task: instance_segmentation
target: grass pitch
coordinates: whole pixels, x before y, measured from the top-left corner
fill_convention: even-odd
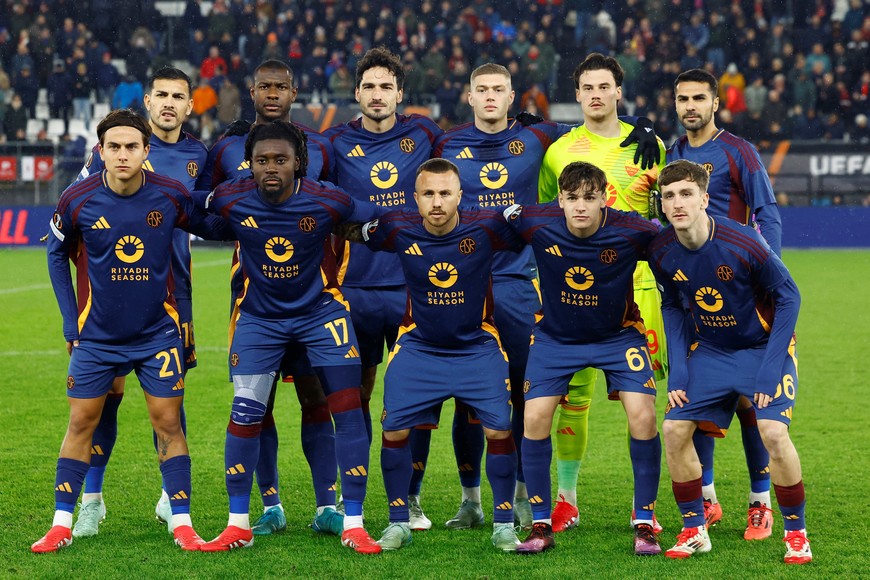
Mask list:
[[[863,299],[870,276],[870,251],[786,251],[785,260],[801,288],[803,304],[798,327],[800,378],[792,435],[801,456],[808,499],[807,518],[815,561],[806,567],[783,566],[782,521],[776,512],[774,538],[749,544],[742,539],[748,482],[737,425],[731,436],[717,445],[717,492],[726,516],[711,532],[714,551],[683,562],[633,556],[628,519],[633,491],[622,407],[606,400],[603,385],[598,387],[590,418],[590,444],[579,482],[580,522],[576,529],[557,536],[557,549],[533,558],[495,552],[489,542],[491,528],[449,533],[442,525],[458,507],[459,493],[450,440],[451,404],[445,405],[442,430],[435,432],[423,497],[423,508],[435,524],[432,531],[415,533],[413,545],[400,551],[367,558],[340,546],[338,538],[315,534],[308,528],[314,507],[309,472],[299,446],[299,408],[290,385],[279,386],[276,416],[280,434],[281,493],[288,519],[287,532],[258,540],[252,549],[220,554],[181,553],[152,514],[161,487],[144,401],[136,380],[131,375],[119,414],[119,436],[104,484],[108,515],[96,538],[82,539],[57,554],[33,556],[28,547],[50,527],[53,509],[54,466],[68,416],[65,398],[66,357],[59,313],[47,276],[43,250],[0,250],[0,299],[5,306],[0,341],[0,420],[5,436],[0,439],[0,548],[2,577],[92,577],[261,578],[298,576],[314,578],[447,578],[690,577],[711,578],[734,577],[855,577],[867,574],[861,532],[868,517],[868,449],[861,361],[869,345],[870,318]],[[226,369],[229,250],[194,250],[194,302],[199,366],[188,375],[186,400],[193,467],[192,513],[196,529],[206,540],[215,537],[226,525],[227,500],[223,475],[223,442],[232,392]],[[379,466],[379,431],[376,425],[366,510],[367,528],[375,538],[387,524],[387,510]],[[666,529],[661,538],[664,548],[672,545],[680,524],[665,465],[659,495],[658,517]],[[371,415],[379,417],[378,386]],[[484,508],[492,501],[484,483]],[[260,513],[256,496],[252,502],[254,518]],[[658,397],[661,411],[666,397]]]

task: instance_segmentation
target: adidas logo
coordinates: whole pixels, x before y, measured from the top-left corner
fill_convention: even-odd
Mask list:
[[[675,281],[679,281],[683,282],[688,281],[688,279],[682,271],[678,269],[672,279]]]
[[[563,256],[560,249],[557,244],[548,248],[546,248],[545,252],[556,256],[561,257]]]
[[[461,472],[468,472],[473,471],[473,467],[469,464],[465,463],[467,464],[464,464],[458,465],[458,470]]]
[[[241,224],[246,227],[258,229],[259,227],[253,216],[249,216],[249,217],[242,221]]]
[[[535,504],[539,504],[543,503],[543,501],[541,497],[537,495],[534,496],[529,498],[529,503],[534,505]]]
[[[656,386],[655,381],[652,377],[651,379],[644,383],[644,387],[649,389],[656,390]]]
[[[362,465],[358,465],[345,472],[345,475],[360,476],[367,476],[366,468]]]
[[[236,170],[239,171],[249,170],[250,168],[250,163],[247,161],[243,161],[237,168]]]
[[[798,520],[799,518],[799,516],[794,514],[785,516],[783,516],[784,519],[793,520]]]
[[[110,229],[111,227],[105,218],[105,217],[101,216],[91,227],[91,229]]]
[[[770,472],[769,466],[766,466],[764,469],[759,472],[759,473],[764,474],[769,474]]]
[[[413,462],[412,466],[415,471],[424,471],[425,469],[425,463],[421,461]]]
[[[414,243],[414,244],[405,250],[404,253],[406,254],[418,256],[422,256],[422,253],[417,243]]]
[[[792,418],[793,409],[794,408],[790,407],[789,408],[779,414],[791,420]]]
[[[460,159],[473,159],[473,155],[469,148],[465,147],[460,153],[455,156],[455,158]]]
[[[509,502],[505,501],[507,502],[503,502],[495,507],[496,510],[509,510],[513,509],[513,505]]]
[[[274,487],[270,487],[269,489],[262,493],[262,496],[265,497],[275,495],[278,493],[276,489]]]
[[[405,506],[406,504],[404,500],[400,498],[397,499],[389,503],[389,507],[398,507]]]
[[[694,512],[690,511],[681,515],[685,519],[697,516],[698,514]]]
[[[337,489],[337,484],[333,483],[328,489],[330,491],[336,491]]]
[[[183,390],[184,388],[184,381],[182,377],[173,387],[172,390],[174,391]]]
[[[345,356],[344,359],[358,358],[360,357],[359,353],[355,346],[351,346],[351,347],[348,352]]]
[[[67,482],[65,482],[55,487],[55,491],[59,491],[64,492],[71,493],[72,491],[70,484]]]
[[[94,445],[91,450],[91,454],[94,455],[104,455],[104,453],[100,445]]]
[[[566,427],[556,431],[560,434],[564,435],[575,436],[576,434],[571,427]]]
[[[655,510],[656,502],[654,502],[650,504],[642,507],[643,510]]]
[[[348,157],[365,157],[365,154],[360,145],[356,145],[350,152],[345,155]]]
[[[231,466],[226,470],[226,474],[233,475],[241,474],[246,472],[246,471],[243,465],[239,463],[233,466]]]
[[[154,169],[152,164],[150,160],[143,161],[142,168],[149,171],[154,172]]]
[[[189,499],[189,497],[185,492],[183,489],[170,497],[170,500],[184,500]]]

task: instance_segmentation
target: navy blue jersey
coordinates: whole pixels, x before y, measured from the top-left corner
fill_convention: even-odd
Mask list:
[[[294,193],[283,203],[275,205],[262,200],[254,179],[243,179],[237,182],[221,184],[211,195],[209,207],[227,220],[239,239],[244,285],[236,300],[240,310],[261,318],[276,319],[309,312],[320,302],[328,302],[334,298],[341,299],[340,292],[324,265],[324,243],[335,225],[351,218],[361,222],[377,216],[376,212],[359,213],[366,206],[357,202],[345,192],[326,183],[304,178],[296,180]]]
[[[166,256],[170,254],[176,227],[210,239],[231,239],[233,235],[227,224],[199,208],[181,183],[154,173],[142,171],[142,187],[133,195],[121,196],[111,191],[105,181],[105,172],[92,175],[70,186],[62,194],[52,221],[48,245],[49,272],[62,315],[64,336],[67,341],[84,340],[115,344],[139,344],[166,334],[179,332],[174,304],[172,270]],[[76,265],[77,293],[73,287],[68,260]]]
[[[707,242],[698,250],[689,250],[679,242],[672,227],[662,231],[649,248],[649,263],[663,292],[663,311],[670,350],[673,354],[669,389],[684,388],[687,381],[685,358],[688,348],[685,316],[690,316],[697,340],[727,351],[751,348],[766,345],[766,352],[756,387],[756,392],[774,393],[778,382],[781,378],[778,374],[794,333],[800,302],[799,292],[786,267],[756,230],[727,218],[710,217],[711,234]],[[682,307],[688,303],[688,314]],[[680,367],[675,371],[674,363]]]
[[[775,253],[780,254],[781,232],[780,220],[773,189],[757,149],[749,142],[722,129],[712,138],[698,147],[691,147],[686,136],[681,137],[667,150],[667,162],[684,159],[703,165],[710,175],[708,190],[710,196],[708,213],[730,218],[742,224],[749,224],[755,213],[762,233]],[[767,226],[770,221],[775,222],[769,232]]]
[[[459,169],[464,204],[473,204],[482,207],[492,207],[519,204],[525,206],[538,203],[538,179],[541,161],[549,145],[570,130],[569,126],[545,121],[525,128],[515,120],[509,120],[508,128],[495,134],[484,133],[472,123],[461,125],[445,133],[436,140],[432,157],[443,157],[455,163]],[[535,275],[531,249],[527,249],[519,254],[501,253],[494,258],[493,277],[505,276],[533,279]]]
[[[244,157],[245,142],[248,134],[227,136],[221,138],[212,147],[208,154],[205,176],[207,181],[205,189],[213,189],[227,181],[235,181],[252,177],[250,164]],[[315,180],[327,180],[332,168],[334,161],[331,144],[324,136],[310,128],[294,123],[307,136],[308,163],[306,177]]]
[[[178,141],[174,143],[164,142],[152,133],[149,141],[150,149],[147,159],[143,164],[143,169],[177,180],[189,191],[200,189],[208,189],[208,185],[205,181],[204,174],[208,152],[204,144],[192,136],[182,131]],[[191,268],[190,243],[189,235],[181,230],[176,230],[173,235],[172,262],[173,277],[175,281],[175,297],[179,300],[191,300],[190,272]],[[99,145],[93,147],[91,155],[76,179],[77,182],[104,169],[104,164],[99,153]]]
[[[487,342],[497,335],[492,323],[491,267],[494,251],[507,249],[520,250],[522,242],[497,211],[464,206],[460,209],[458,226],[447,235],[437,236],[426,231],[422,218],[416,209],[406,208],[391,211],[363,228],[366,245],[373,250],[383,250],[397,254],[407,284],[409,298],[403,328],[426,343],[452,350]]]
[[[643,333],[641,316],[634,300],[633,276],[638,260],[646,260],[646,249],[658,232],[658,228],[639,214],[608,208],[602,209],[602,221],[598,230],[588,238],[578,238],[568,230],[564,212],[555,201],[547,204],[529,206],[509,215],[509,222],[532,248],[538,265],[544,317],[538,322],[538,327],[557,340],[568,343],[586,343],[599,342],[632,326],[638,327]]]
[[[416,207],[413,197],[417,167],[430,158],[434,139],[443,132],[431,119],[418,115],[396,115],[396,125],[384,133],[373,133],[363,128],[361,119],[331,128],[323,133],[333,144],[336,160],[332,181],[357,198],[391,208]],[[336,250],[339,260],[339,280],[343,286],[358,287],[377,287],[400,286],[405,284],[397,258],[388,254],[372,252],[362,245],[352,245],[339,239]]]

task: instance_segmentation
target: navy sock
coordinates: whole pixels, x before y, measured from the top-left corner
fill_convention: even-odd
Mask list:
[[[264,508],[264,510],[281,503],[279,492],[278,458],[279,440],[277,430],[272,412],[270,410],[263,419],[259,439],[259,454],[256,469],[256,478]]]
[[[481,475],[481,466],[485,445],[485,440],[482,427],[479,423],[471,423],[469,414],[472,409],[457,401],[452,430],[452,437],[460,482],[463,487],[480,487]]]
[[[240,425],[230,422],[228,426],[225,447],[225,464],[226,468],[225,477],[231,513],[249,513],[250,507],[250,497],[254,472],[259,456],[260,436],[260,425]]]
[[[509,369],[509,377],[511,389],[511,428],[517,454],[517,469],[516,480],[525,483],[522,464],[522,441],[524,433],[524,407],[525,405],[524,394],[522,387],[524,381],[525,371],[525,366],[521,367],[510,366]]]
[[[486,473],[492,489],[494,509],[494,523],[514,523],[513,508],[513,503],[516,484],[517,458],[516,448],[512,436],[502,439],[487,439]]]
[[[806,527],[805,520],[805,492],[802,480],[796,484],[791,486],[779,486],[774,484],[774,488],[776,496],[784,522],[784,529],[788,531],[804,529]]]
[[[751,407],[736,412],[741,426],[741,431],[752,492],[759,493],[768,492],[770,488],[769,454],[762,441],[757,423],[755,409]]]
[[[524,437],[522,445],[525,461],[524,470],[529,499],[532,508],[533,518],[537,520],[549,519],[551,515],[551,504],[552,498],[550,468],[552,457],[552,441],[550,436],[541,440],[532,440]]]
[[[381,465],[385,488],[389,505],[389,522],[409,522],[409,513],[407,492],[412,471],[411,462],[411,451],[408,438],[398,441],[389,441],[383,437],[381,452]]]
[[[117,438],[117,413],[123,398],[123,393],[119,394],[111,393],[107,395],[99,422],[93,434],[91,450],[90,467],[85,478],[84,487],[84,493],[102,493],[104,474]]]
[[[422,484],[429,455],[431,439],[431,429],[412,429],[410,435],[411,460],[413,469],[408,490],[408,494],[418,496],[421,492]]]
[[[325,404],[317,407],[302,409],[301,430],[301,437],[302,449],[310,468],[315,496],[316,506],[332,505],[336,503],[335,485],[336,481],[337,465],[335,447],[335,432],[327,404]]]
[[[636,519],[651,520],[654,512],[661,472],[661,456],[662,450],[660,438],[658,434],[653,438],[648,440],[638,440],[630,437],[630,452],[634,477],[634,506]]]
[[[714,457],[715,439],[704,434],[700,429],[696,429],[693,435],[693,443],[702,466],[702,485],[711,485],[714,481],[714,470],[713,463]]]
[[[328,395],[327,400],[335,426],[335,443],[336,455],[341,475],[341,483],[346,515],[351,516],[362,515],[362,503],[365,497],[369,462],[369,440],[365,428],[363,414],[360,407],[359,388],[349,388]]]
[[[705,520],[704,507],[702,493],[702,478],[685,482],[672,482],[672,488],[678,507],[683,519],[683,528],[689,528],[700,527],[705,525]]]
[[[82,488],[83,482],[89,467],[88,463],[72,459],[64,458],[58,458],[56,468],[55,491],[55,509],[64,511],[73,512]]]
[[[166,491],[169,496],[171,509],[173,514],[190,514],[191,480],[191,460],[189,455],[181,455],[169,459],[160,464],[160,468]]]
[[[372,420],[370,410],[370,405],[368,400],[363,400],[365,401],[361,401],[361,406],[363,417],[365,424],[366,432],[369,444],[371,445],[373,438],[373,433]]]

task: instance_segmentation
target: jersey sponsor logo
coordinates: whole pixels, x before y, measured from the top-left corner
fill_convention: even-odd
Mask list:
[[[241,222],[241,225],[245,227],[253,228],[258,229],[259,227],[253,216],[249,216]]]
[[[707,171],[708,174],[712,175],[714,168],[713,164],[709,162],[706,162],[700,165]]]
[[[445,289],[453,286],[458,278],[458,273],[456,268],[451,264],[447,262],[441,262],[432,266],[428,272],[428,279],[434,286]]]
[[[187,172],[191,178],[196,178],[199,172],[198,164],[194,161],[189,161],[186,166]]]
[[[404,251],[405,254],[418,256],[422,256],[422,253],[417,243],[414,243]]]
[[[382,161],[375,164],[371,169],[370,176],[372,183],[377,187],[381,189],[387,189],[395,185],[398,179],[398,170],[395,165],[388,161]]]
[[[466,255],[471,254],[475,251],[476,247],[476,243],[473,238],[467,237],[460,241],[458,245],[459,250],[462,254]]]
[[[594,277],[591,271],[584,267],[580,266],[574,266],[567,271],[565,275],[565,283],[571,288],[578,291],[583,291],[589,289],[594,283]]]
[[[284,263],[291,259],[294,252],[294,248],[291,242],[285,238],[280,236],[276,236],[267,240],[264,249],[267,256],[273,261],[277,263]]]
[[[514,140],[509,143],[507,147],[508,151],[513,155],[517,156],[522,154],[525,150],[525,145],[522,141],[518,140]]]
[[[118,240],[115,246],[115,254],[118,259],[125,263],[131,264],[140,260],[144,254],[144,243],[137,237],[133,235],[124,236]]]
[[[104,216],[101,216],[91,227],[91,229],[110,229],[111,227]]]
[[[716,274],[718,279],[724,282],[728,282],[734,279],[734,270],[727,265],[722,265],[717,268]]]
[[[250,170],[250,165],[249,161],[245,160],[236,168],[236,171],[241,171]]]
[[[72,375],[68,375],[67,382],[67,389],[72,390],[75,386],[75,380],[73,376]]]
[[[232,353],[230,357],[230,362],[231,366],[235,367],[239,364],[240,358],[238,354],[236,353]]]
[[[164,219],[163,215],[160,211],[156,210],[152,210],[147,214],[146,218],[146,222],[150,227],[155,228],[159,227],[163,223]]]
[[[615,263],[618,257],[618,254],[616,250],[612,248],[607,248],[602,250],[599,256],[600,261],[605,264],[610,264]]]
[[[305,233],[309,233],[315,230],[317,225],[316,219],[311,216],[305,216],[299,220],[298,225],[299,229]]]
[[[498,189],[504,186],[508,179],[508,170],[500,163],[494,161],[483,166],[480,172],[479,177],[482,184],[489,189]]]
[[[460,159],[473,159],[473,155],[469,147],[464,147],[455,157],[455,158]]]
[[[365,154],[363,150],[360,145],[356,144],[354,147],[350,152],[345,155],[348,157],[365,157]]]
[[[558,245],[554,245],[545,249],[545,252],[556,256],[559,257],[563,257],[563,255]]]
[[[673,275],[672,280],[680,282],[684,282],[689,281],[687,277],[682,271],[678,269],[674,276]]]
[[[723,299],[721,293],[713,287],[703,287],[698,289],[695,295],[695,300],[699,307],[708,312],[717,312],[723,308]]]
[[[416,144],[414,140],[410,138],[402,138],[399,145],[401,151],[408,154],[413,152],[416,148]]]

